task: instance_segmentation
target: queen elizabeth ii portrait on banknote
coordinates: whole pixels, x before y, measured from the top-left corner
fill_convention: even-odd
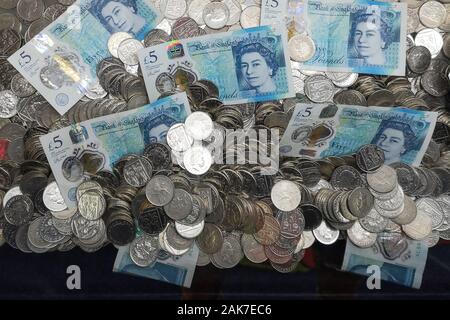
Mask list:
[[[404,155],[413,149],[416,142],[416,136],[408,123],[388,119],[386,120],[382,120],[377,132],[371,143],[378,145],[384,152],[385,158],[385,163],[388,164],[399,162]]]
[[[142,33],[150,30],[146,30],[148,26],[145,18],[140,14],[138,9],[137,0],[97,0],[93,2],[90,12],[97,17],[100,21],[111,33],[120,32],[126,32],[132,34],[137,38],[141,38]]]
[[[258,39],[260,41],[241,41],[233,50],[235,57],[236,69],[239,82],[240,91],[253,90],[256,94],[277,92],[277,87],[274,78],[279,67],[275,50],[276,50],[276,46],[270,40]]]
[[[371,65],[378,65],[383,66],[387,63],[386,55],[387,49],[392,42],[393,34],[392,36],[393,30],[388,19],[386,14],[382,14],[378,7],[374,7],[373,11],[370,7],[366,10],[361,10],[350,15],[351,29],[350,28],[348,55],[350,60],[360,64]]]

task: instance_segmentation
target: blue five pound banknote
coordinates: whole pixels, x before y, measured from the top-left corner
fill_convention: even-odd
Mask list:
[[[295,95],[291,76],[291,72],[287,48],[287,37],[285,28],[265,26],[174,41],[144,49],[139,52],[139,59],[150,101],[155,101],[160,95],[179,89],[184,89],[197,80],[208,80],[212,82],[218,87],[220,100],[227,104],[232,104],[282,99]]]
[[[98,62],[110,55],[107,44],[111,34],[118,32],[126,32],[140,40],[163,19],[159,11],[154,8],[149,0],[78,0],[71,6],[61,16],[48,26],[8,59],[11,64],[33,85],[60,114],[64,114],[91,88],[97,85],[96,67]]]
[[[315,47],[315,53],[312,58],[302,63],[303,69],[308,70],[346,72],[403,76],[405,72],[406,42],[407,30],[407,3],[380,2],[360,0],[266,0],[262,3],[261,25],[270,25],[283,24],[289,31],[289,35],[300,34],[307,34],[313,40]],[[300,43],[298,50],[302,50]]]
[[[54,131],[40,138],[40,140],[64,200],[69,208],[77,207],[76,194],[76,189],[88,173],[92,174],[99,171],[110,171],[115,163],[122,157],[129,154],[142,154],[146,145],[156,142],[165,142],[167,132],[173,124],[183,122],[191,112],[186,94],[182,92],[159,100],[155,102],[136,109],[92,119],[64,128]]]
[[[427,245],[423,242],[411,240],[404,237],[396,241],[390,240],[386,242],[377,240],[376,244],[370,248],[363,249],[353,245],[348,239],[347,241],[343,263],[341,269],[344,271],[355,273],[365,276],[369,276],[373,275],[373,266],[377,266],[379,269],[380,280],[383,280],[418,289],[420,288],[427,258],[428,249]]]
[[[129,246],[124,246],[119,248],[113,268],[113,272],[116,272],[148,278],[190,288],[195,271],[199,251],[195,243],[192,248],[185,254],[181,256],[168,256],[163,259],[159,258],[153,265],[146,267],[138,267],[131,259],[129,253]]]
[[[416,166],[419,166],[431,139],[437,119],[437,113],[394,107],[369,107],[327,104],[315,105],[301,103],[296,106],[288,126],[280,142],[280,152],[281,156],[304,157],[316,159],[332,156],[347,155],[357,152],[360,147],[366,144],[376,144],[384,151],[386,164],[401,162]]]

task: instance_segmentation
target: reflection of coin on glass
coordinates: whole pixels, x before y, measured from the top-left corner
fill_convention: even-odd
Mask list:
[[[87,173],[91,174],[95,174],[102,169],[103,169],[105,162],[104,156],[101,153],[93,152],[86,151],[81,154],[80,159],[84,169]]]
[[[161,93],[173,92],[176,88],[176,84],[175,81],[172,76],[171,76],[167,73],[161,73],[157,78],[155,83],[156,85],[156,89]]]
[[[67,158],[63,161],[62,167],[62,171],[63,175],[68,181],[75,182],[81,179],[82,179],[84,170],[81,161],[77,158],[72,156]]]
[[[47,88],[56,90],[61,88],[63,86],[64,80],[64,76],[57,70],[48,66],[45,67],[40,70],[40,77],[41,81]]]
[[[305,141],[310,135],[312,131],[311,128],[312,127],[302,127],[295,130],[294,131],[291,136],[291,141],[298,143]]]

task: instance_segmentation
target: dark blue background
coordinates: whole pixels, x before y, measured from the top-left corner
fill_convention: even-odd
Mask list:
[[[5,245],[0,248],[0,299],[246,299],[317,299],[340,298],[390,299],[395,298],[450,298],[450,245],[439,245],[430,249],[421,289],[417,290],[383,282],[381,290],[370,291],[366,287],[366,278],[338,271],[343,257],[345,242],[341,241],[332,246],[322,246],[315,243],[312,254],[315,258],[316,266],[311,269],[303,267],[303,271],[290,274],[281,274],[269,268],[267,264],[255,267],[245,263],[233,269],[219,270],[210,265],[197,268],[191,289],[187,289],[156,281],[112,272],[116,249],[110,245],[95,253],[85,253],[78,248],[69,252],[55,252],[43,254],[24,254]],[[78,265],[81,270],[81,290],[69,290],[66,286],[67,277],[66,270],[69,265]]]

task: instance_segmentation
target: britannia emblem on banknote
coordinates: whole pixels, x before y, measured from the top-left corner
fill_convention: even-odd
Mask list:
[[[388,58],[390,46],[395,42],[399,42],[400,26],[394,26],[401,22],[395,22],[395,14],[388,11],[384,11],[377,6],[370,6],[366,9],[357,11],[350,15],[351,30],[350,28],[348,55],[350,61],[357,61],[356,64],[377,65],[384,65],[388,63]]]
[[[137,37],[146,27],[146,19],[140,14],[138,5],[136,0],[117,0],[113,1],[109,0],[98,0],[93,2],[90,12],[99,19],[102,24],[112,33],[119,32],[127,32]]]
[[[278,91],[274,78],[280,66],[280,64],[277,53],[279,42],[276,37],[250,37],[241,41],[237,45],[233,47],[233,52],[240,91],[253,90],[256,94],[265,93],[270,93]]]

